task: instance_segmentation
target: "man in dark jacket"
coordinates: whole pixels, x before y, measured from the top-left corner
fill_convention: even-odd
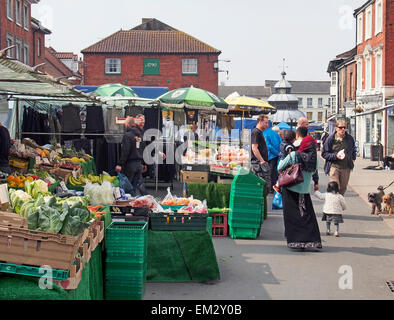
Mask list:
[[[139,184],[141,183],[140,178],[142,172],[143,150],[141,146],[142,139],[140,131],[136,127],[135,120],[131,117],[127,117],[125,123],[126,131],[123,137],[121,147],[121,155],[118,164],[115,169],[118,172],[122,171],[128,178],[134,189],[135,190],[140,187]]]
[[[9,132],[7,128],[3,126],[1,122],[0,123],[0,171],[10,174],[11,170],[9,164],[9,155],[10,145],[11,141]]]
[[[335,132],[328,137],[323,145],[322,156],[326,161],[324,168],[325,174],[329,175],[330,181],[336,181],[339,186],[339,193],[343,195],[345,194],[350,176],[350,172],[354,167],[354,162],[357,154],[353,137],[346,132],[347,124],[345,120],[338,120],[336,124]]]

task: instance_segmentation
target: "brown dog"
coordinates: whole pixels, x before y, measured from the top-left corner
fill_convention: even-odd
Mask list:
[[[385,195],[382,197],[383,207],[383,212],[389,215],[390,217],[394,208],[394,194],[392,193]]]

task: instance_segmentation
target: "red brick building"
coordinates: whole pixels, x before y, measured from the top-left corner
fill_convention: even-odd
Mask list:
[[[371,144],[381,143],[384,148],[384,155],[391,154],[394,152],[394,118],[390,115],[393,109],[388,108],[387,101],[394,98],[394,1],[390,0],[369,0],[362,6],[354,11],[354,16],[356,19],[356,37],[357,53],[355,59],[357,66],[357,81],[356,106],[364,111],[357,115],[357,137],[363,150],[365,156],[370,158],[369,149]]]
[[[0,48],[2,49],[14,45],[17,47],[7,51],[7,55],[20,61],[28,65],[33,66],[44,62],[45,35],[51,33],[50,31],[42,26],[39,21],[31,17],[31,5],[39,3],[39,0],[0,0]]]
[[[154,19],[142,19],[142,24],[130,30],[121,30],[81,51],[83,55],[84,68],[83,72],[84,76],[83,85],[99,85],[107,83],[120,83],[131,86],[154,86],[167,87],[171,90],[176,88],[193,86],[208,90],[216,94],[218,93],[218,75],[217,62],[220,51],[183,32]]]

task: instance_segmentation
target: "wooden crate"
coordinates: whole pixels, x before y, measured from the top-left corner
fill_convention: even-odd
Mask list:
[[[185,171],[181,170],[181,182],[192,183],[208,183],[209,173],[210,172],[194,171]]]

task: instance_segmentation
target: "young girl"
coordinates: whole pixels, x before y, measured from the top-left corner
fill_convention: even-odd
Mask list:
[[[323,214],[322,221],[326,221],[327,229],[327,235],[330,235],[330,230],[331,222],[333,222],[336,227],[336,230],[334,234],[335,238],[339,236],[339,223],[343,223],[342,212],[346,209],[346,205],[344,197],[339,193],[339,187],[337,182],[333,181],[328,183],[327,189],[327,193],[322,193],[318,191],[315,191],[315,196],[322,200],[326,200],[323,207]]]

